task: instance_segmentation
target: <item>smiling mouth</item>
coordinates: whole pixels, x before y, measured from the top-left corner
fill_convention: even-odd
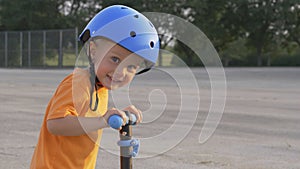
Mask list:
[[[107,76],[111,82],[116,83],[121,83],[123,81],[121,80],[117,80],[112,78],[112,76],[108,75]]]

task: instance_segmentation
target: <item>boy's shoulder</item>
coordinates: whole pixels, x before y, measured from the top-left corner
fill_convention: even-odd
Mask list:
[[[72,88],[85,87],[83,88],[90,87],[89,78],[89,73],[87,69],[77,68],[75,68],[73,72],[66,76],[60,83],[58,87],[59,88],[66,88],[66,87],[71,89]]]
[[[64,78],[61,83],[74,83],[79,82],[81,83],[89,79],[89,73],[87,69],[77,68],[75,68],[72,73],[71,73]]]

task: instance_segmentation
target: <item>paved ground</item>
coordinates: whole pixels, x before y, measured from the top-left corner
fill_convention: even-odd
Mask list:
[[[177,74],[175,80],[158,69],[147,76],[138,77],[128,89],[123,89],[118,93],[112,93],[115,97],[110,99],[110,105],[123,105],[127,101],[121,99],[118,94],[125,94],[128,90],[132,103],[145,110],[144,123],[134,129],[135,136],[143,139],[146,144],[142,144],[139,158],[134,160],[134,168],[156,169],[161,168],[198,168],[271,168],[286,169],[300,168],[300,69],[296,68],[226,68],[227,88],[227,96],[224,114],[217,129],[209,140],[202,144],[198,142],[199,134],[203,126],[212,99],[209,79],[205,69],[193,69],[199,89],[200,103],[199,113],[193,126],[189,123],[191,119],[182,119],[178,125],[182,129],[162,140],[157,140],[161,143],[149,144],[145,138],[153,138],[167,133],[168,129],[176,127],[174,124],[180,107],[184,107],[184,113],[192,118],[194,104],[193,100],[184,105],[180,106],[181,101],[180,92],[175,82],[183,81],[185,85],[192,85],[185,91],[192,99],[196,94],[189,78],[180,68],[170,68],[165,70]],[[29,168],[31,158],[38,136],[45,108],[57,85],[71,70],[36,70],[0,69],[0,161],[0,168],[11,169],[22,169]],[[113,153],[117,150],[114,146],[115,142],[110,139],[117,135],[115,131],[107,129],[101,144],[103,145],[98,157],[97,168],[119,168],[119,157]],[[160,110],[153,114],[149,109]],[[181,141],[181,131],[186,134]],[[176,139],[180,141],[173,144]]]

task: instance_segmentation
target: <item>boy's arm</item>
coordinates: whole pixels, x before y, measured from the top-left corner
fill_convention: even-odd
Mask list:
[[[51,119],[47,120],[47,128],[49,132],[55,135],[70,136],[77,136],[85,134],[96,131],[103,128],[108,127],[107,121],[110,116],[115,114],[121,116],[123,120],[123,124],[124,126],[127,120],[127,117],[124,111],[119,110],[115,108],[111,108],[111,109],[107,111],[103,117],[85,117],[69,115],[65,117],[61,118]],[[137,115],[137,116],[138,123],[141,119],[140,120],[141,115]],[[139,112],[135,111],[132,109],[134,113],[138,114]]]
[[[108,127],[106,120],[104,117],[82,117],[78,116],[68,115],[68,116],[61,118],[47,120],[47,128],[49,132],[55,135],[70,136],[77,136],[89,133],[97,130],[103,128]]]

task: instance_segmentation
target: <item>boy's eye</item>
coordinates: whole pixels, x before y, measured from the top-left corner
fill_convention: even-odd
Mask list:
[[[114,63],[120,63],[120,59],[117,57],[114,56],[111,58]]]

